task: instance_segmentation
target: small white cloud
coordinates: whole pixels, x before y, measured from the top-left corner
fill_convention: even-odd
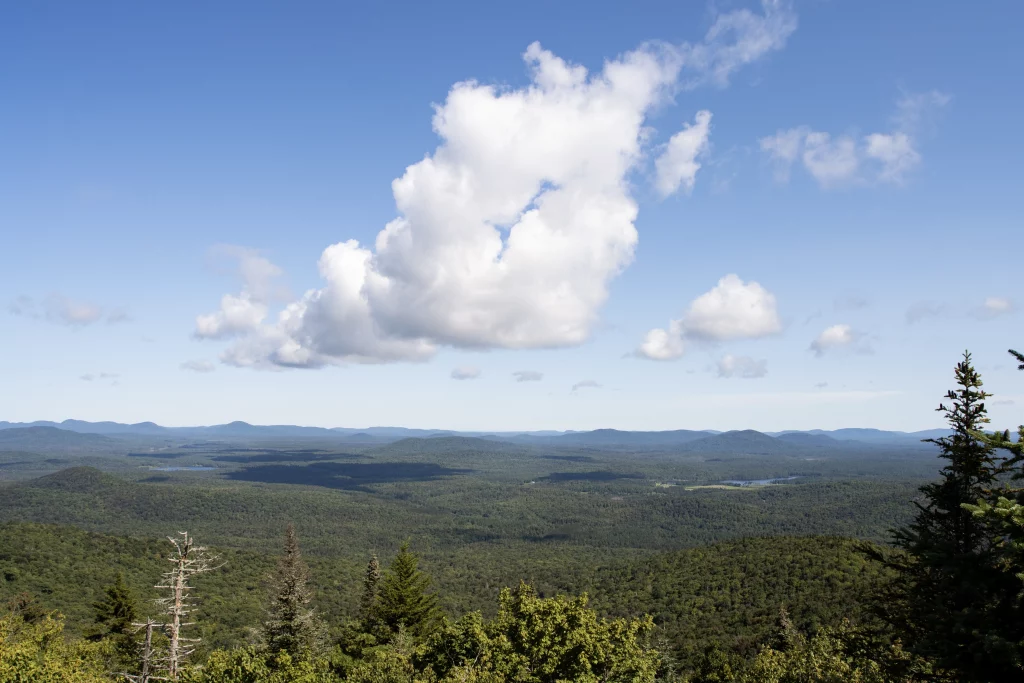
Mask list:
[[[787,130],[780,130],[775,135],[760,139],[759,143],[762,151],[768,153],[775,162],[775,175],[777,182],[789,182],[791,165],[798,159],[803,147],[804,140],[809,130],[805,127],[800,127]]]
[[[776,179],[781,182],[789,181],[791,166],[799,161],[822,188],[832,188],[861,183],[878,183],[901,184],[909,172],[921,162],[921,156],[916,147],[922,121],[929,113],[942,107],[949,101],[948,96],[933,91],[929,93],[905,95],[897,104],[897,113],[894,118],[895,131],[870,133],[859,138],[851,135],[833,136],[827,132],[815,131],[807,126],[797,126],[760,139],[760,148],[774,162]]]
[[[685,351],[685,345],[682,324],[682,320],[672,320],[667,329],[656,328],[648,331],[637,352],[638,356],[653,360],[671,360],[681,357]]]
[[[683,325],[688,336],[717,341],[758,338],[775,334],[781,331],[782,326],[777,310],[775,297],[757,282],[744,283],[737,275],[731,274],[722,278],[714,288],[693,301],[684,316]]]
[[[1001,399],[993,401],[994,405],[1011,406],[1015,405],[1015,401],[1011,399]]]
[[[973,311],[975,317],[983,319],[989,319],[1013,313],[1016,307],[1013,301],[1008,298],[1002,297],[987,297],[982,305]]]
[[[929,318],[939,317],[948,312],[948,306],[944,304],[928,301],[922,301],[912,304],[906,311],[905,317],[908,324],[914,324]]]
[[[901,183],[905,175],[920,162],[921,156],[914,148],[911,138],[905,133],[886,134],[876,133],[865,136],[866,146],[864,153],[867,158],[877,160],[882,164],[878,176],[879,181],[897,184]]]
[[[871,349],[864,334],[853,329],[848,324],[837,324],[824,329],[810,345],[810,349],[819,357],[831,351],[846,349],[856,351],[860,353],[871,353]]]
[[[120,377],[119,373],[100,372],[98,376],[101,379],[116,379]]]
[[[542,372],[529,370],[522,370],[511,373],[517,382],[530,382],[541,381],[544,376]]]
[[[717,363],[717,373],[719,377],[726,378],[738,377],[739,378],[750,379],[763,378],[767,373],[767,359],[758,360],[747,356],[736,356],[729,354],[722,357]]]
[[[840,136],[833,140],[829,133],[821,132],[808,132],[803,139],[802,161],[806,169],[818,182],[823,187],[834,187],[854,180],[857,176],[860,163],[856,143],[850,136]]]
[[[715,287],[693,300],[681,319],[671,321],[667,328],[656,328],[649,331],[636,353],[642,357],[654,360],[671,360],[684,355],[686,339],[716,342],[739,339],[754,339],[779,333],[782,328],[775,297],[757,282],[744,283],[736,274],[729,274],[719,280]]]
[[[215,371],[215,366],[212,362],[205,360],[189,360],[184,362],[180,366],[181,369],[198,373],[209,373]]]
[[[95,376],[90,373],[86,373],[88,374],[84,374],[79,377],[81,380],[90,382],[94,380]]]
[[[600,388],[603,386],[601,384],[593,380],[583,380],[578,382],[572,386],[571,391],[576,392],[581,389],[594,388]]]
[[[828,387],[828,383],[826,382],[820,382],[813,385],[818,389],[823,389]]]
[[[701,167],[697,159],[707,153],[712,113],[704,109],[697,113],[694,124],[685,124],[683,129],[671,137],[664,151],[655,162],[656,176],[656,188],[663,197],[667,197],[682,188],[687,194],[693,190],[697,173]]]
[[[476,379],[481,375],[481,371],[479,368],[471,366],[462,366],[456,368],[451,371],[451,378],[457,380],[465,380]]]

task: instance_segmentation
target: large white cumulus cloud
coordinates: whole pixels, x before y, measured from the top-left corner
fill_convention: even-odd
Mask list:
[[[681,86],[702,80],[724,85],[732,71],[781,46],[796,24],[787,6],[777,0],[763,0],[763,15],[745,11],[720,16],[701,44],[676,46],[649,44],[608,62],[596,74],[571,64],[534,43],[523,54],[532,76],[529,86],[512,90],[470,81],[456,84],[435,111],[432,126],[442,142],[433,154],[412,165],[391,184],[399,216],[384,227],[371,247],[349,240],[329,246],[320,257],[319,271],[326,284],[283,308],[275,323],[264,323],[265,308],[251,297],[226,295],[221,311],[198,318],[198,333],[209,338],[244,333],[221,357],[225,362],[246,366],[317,366],[341,362],[383,362],[429,358],[440,346],[514,349],[571,346],[585,342],[595,324],[613,278],[631,262],[637,242],[637,204],[630,193],[629,175],[644,159],[648,114]],[[698,166],[675,164],[669,189],[692,186]],[[701,112],[697,122],[691,158],[704,149],[711,113]]]

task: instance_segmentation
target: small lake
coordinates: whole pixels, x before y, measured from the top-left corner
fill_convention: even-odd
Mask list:
[[[720,483],[736,486],[762,486],[784,481],[789,481],[799,478],[796,476],[790,476],[788,477],[784,477],[767,479],[751,480],[725,480]]]
[[[204,471],[217,469],[216,467],[210,466],[167,466],[163,467],[150,467],[149,469],[153,471],[171,472],[176,471]]]

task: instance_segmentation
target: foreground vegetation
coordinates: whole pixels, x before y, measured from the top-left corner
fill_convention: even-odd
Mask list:
[[[1015,485],[1022,472],[1021,436],[988,432],[982,382],[967,357],[956,368],[957,387],[942,408],[952,433],[933,442],[945,464],[937,482],[927,484],[889,546],[829,536],[747,538],[669,551],[652,517],[635,517],[643,505],[627,506],[646,551],[629,559],[613,551],[637,546],[622,535],[629,525],[582,526],[547,547],[542,540],[500,538],[505,558],[529,544],[532,554],[498,572],[480,545],[456,569],[428,551],[423,560],[404,543],[387,543],[386,562],[323,551],[337,546],[316,528],[333,502],[326,496],[299,518],[314,540],[309,566],[299,549],[299,535],[289,525],[281,553],[260,542],[241,549],[236,542],[244,520],[280,534],[282,510],[257,497],[200,499],[198,506],[220,522],[212,548],[94,533],[68,527],[14,521],[0,526],[0,591],[10,608],[0,620],[0,681],[176,680],[194,682],[317,681],[1009,681],[1024,678],[1024,501]],[[32,519],[143,534],[172,517],[197,516],[179,488],[163,488],[158,502],[140,492],[153,490],[91,470],[76,470],[9,489],[0,506],[6,519]],[[693,544],[715,536],[703,503],[714,506],[747,533],[763,522],[772,500],[806,501],[807,490],[833,496],[806,511],[843,518],[835,500],[849,483],[825,482],[752,491],[690,491],[676,496],[647,493],[653,508],[693,534]],[[635,494],[630,483],[590,482],[577,493],[585,513],[619,511],[612,499]],[[564,558],[572,569],[548,574],[548,586],[504,579],[530,562],[556,564]],[[770,527],[763,532],[800,532],[799,507]],[[568,548],[604,548],[609,554],[572,558]],[[497,517],[502,507],[524,495],[520,492],[491,504]],[[512,513],[513,524],[528,530],[530,519]],[[358,519],[331,520],[344,528],[357,528]],[[610,485],[619,489],[611,498],[594,496]]]

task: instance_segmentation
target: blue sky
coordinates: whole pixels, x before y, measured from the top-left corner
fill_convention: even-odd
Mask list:
[[[102,4],[38,2],[9,7],[0,26],[0,235],[1,419],[151,420],[170,425],[247,421],[359,427],[384,424],[461,429],[929,428],[959,353],[969,347],[995,398],[990,411],[999,427],[1019,424],[1024,382],[1004,350],[1024,345],[1024,296],[1013,258],[1020,245],[1019,161],[1024,152],[1019,126],[1022,6],[1008,2],[952,2],[755,1],[708,3],[462,3],[358,8],[335,3]]]

